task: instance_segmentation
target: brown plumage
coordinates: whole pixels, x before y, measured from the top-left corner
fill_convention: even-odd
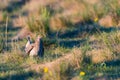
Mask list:
[[[30,42],[32,41],[29,39],[28,40],[28,41],[25,48],[26,53],[30,55],[28,56],[33,56],[31,57],[36,56],[43,57],[44,53],[44,49],[42,39],[39,35],[37,38],[38,39],[36,39],[34,44]]]

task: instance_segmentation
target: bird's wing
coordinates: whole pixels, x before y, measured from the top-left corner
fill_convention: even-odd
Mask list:
[[[25,47],[25,51],[27,54],[31,52],[30,51],[34,48],[33,44],[28,45],[30,46]]]
[[[28,41],[25,46],[26,47],[30,46],[30,42]]]

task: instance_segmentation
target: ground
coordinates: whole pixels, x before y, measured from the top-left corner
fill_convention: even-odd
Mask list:
[[[120,22],[120,6],[119,8],[120,0],[109,0],[111,1],[103,0],[95,0],[91,1],[85,0],[69,0],[71,1],[65,0],[19,0],[21,1],[13,0],[0,0],[0,80],[58,80],[120,80],[120,49],[119,51],[120,45],[120,30],[119,26]],[[41,35],[43,37],[43,41],[45,50],[45,54],[43,58],[35,57],[36,58],[31,58],[25,53],[24,48],[27,41],[26,39],[27,35],[30,35],[34,41],[37,35]]]

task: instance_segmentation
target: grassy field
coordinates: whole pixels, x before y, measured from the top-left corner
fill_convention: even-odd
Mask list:
[[[4,0],[0,0],[0,80],[120,80],[120,41],[120,0],[91,0],[93,1],[85,0]],[[43,37],[43,41],[45,50],[45,54],[43,58],[35,57],[36,58],[31,58],[25,53],[24,48],[27,41],[26,39],[27,35],[33,36],[32,37],[33,42],[38,34]]]

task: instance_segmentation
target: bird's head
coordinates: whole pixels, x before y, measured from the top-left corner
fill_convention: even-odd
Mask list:
[[[27,37],[27,41],[28,39],[30,42],[31,38],[29,34]]]

